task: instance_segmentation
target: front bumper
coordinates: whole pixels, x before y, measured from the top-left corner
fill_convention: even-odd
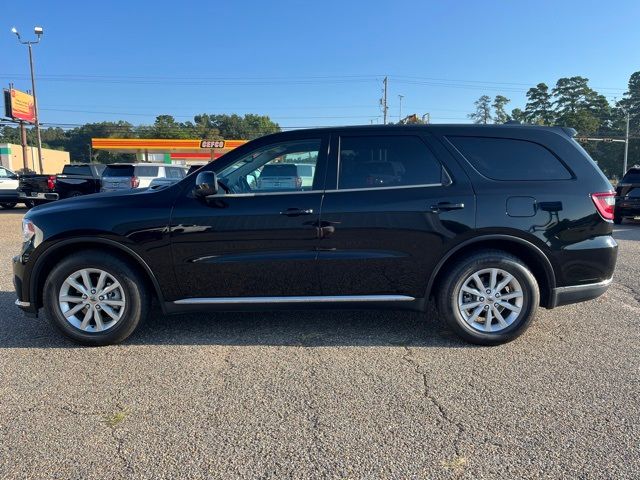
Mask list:
[[[59,199],[59,193],[48,193],[36,192],[38,193],[30,192],[29,193],[23,192],[19,192],[18,196],[20,200],[35,200],[54,201]]]
[[[22,255],[13,257],[13,283],[17,298],[15,305],[22,310],[29,316],[37,316],[38,309],[34,301],[30,297],[30,291],[27,284],[25,284],[25,266],[22,260]]]
[[[578,285],[559,287],[553,288],[550,308],[586,301],[599,297],[606,292],[612,282],[612,278],[600,282],[582,285]]]

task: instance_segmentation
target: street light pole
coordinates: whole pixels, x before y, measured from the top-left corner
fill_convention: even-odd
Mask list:
[[[398,95],[399,99],[399,122],[403,121],[402,120],[402,101],[404,97],[404,95]]]
[[[36,92],[36,88],[33,57],[32,45],[39,43],[43,34],[43,28],[35,26],[34,31],[38,39],[34,41],[23,41],[19,33],[16,28],[12,28],[12,32],[16,35],[20,43],[28,46],[31,78],[32,88],[32,92],[34,99],[34,108],[35,126],[37,141],[38,156],[40,173],[44,173],[43,163],[41,135],[40,128],[38,106],[38,102]]]

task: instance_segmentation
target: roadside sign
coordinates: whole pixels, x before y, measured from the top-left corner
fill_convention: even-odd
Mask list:
[[[15,120],[24,121],[30,123],[35,123],[35,104],[34,97],[27,93],[12,88],[4,91],[5,107],[5,112],[7,116]]]

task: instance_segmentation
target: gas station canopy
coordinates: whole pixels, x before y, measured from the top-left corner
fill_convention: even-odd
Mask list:
[[[164,163],[183,163],[206,162],[216,159],[231,150],[245,144],[248,140],[212,140],[190,139],[146,139],[124,138],[92,138],[92,148],[96,150],[104,150],[117,153],[136,153],[139,160],[146,161],[157,160],[157,155],[163,155]]]

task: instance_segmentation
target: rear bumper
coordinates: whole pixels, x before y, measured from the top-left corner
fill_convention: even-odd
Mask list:
[[[549,309],[550,308],[576,303],[593,299],[598,297],[605,293],[609,287],[612,281],[612,277],[608,279],[600,282],[582,285],[578,285],[559,287],[554,288],[552,292],[552,296]]]
[[[43,192],[31,193],[19,192],[18,196],[20,200],[35,200],[54,201],[59,199],[59,193],[41,193]]]

